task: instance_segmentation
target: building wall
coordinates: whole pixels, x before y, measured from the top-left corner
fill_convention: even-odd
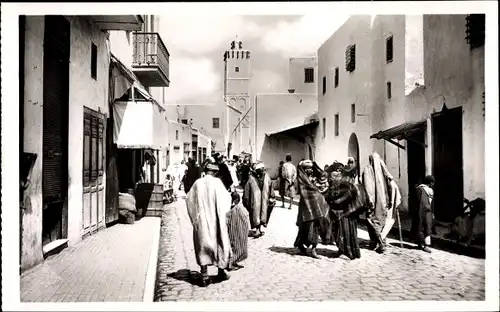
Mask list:
[[[308,149],[307,145],[292,138],[284,134],[278,134],[270,136],[264,136],[262,150],[259,156],[259,160],[265,164],[267,172],[270,176],[272,180],[278,178],[279,162],[284,161],[287,154],[291,154],[293,163],[297,164],[300,159],[307,158],[308,153]]]
[[[256,95],[255,100],[255,114],[256,128],[254,128],[256,159],[258,160],[275,162],[274,160],[284,158],[288,150],[278,150],[273,147],[274,151],[267,150],[269,145],[265,143],[267,134],[275,133],[303,125],[308,117],[314,114],[317,110],[316,94],[290,94],[284,93],[282,94],[264,94]],[[284,145],[280,144],[279,146],[288,146],[293,150],[300,149],[289,142]],[[274,154],[271,158],[270,154]]]
[[[289,89],[293,89],[295,93],[316,93],[317,89],[317,66],[315,57],[304,57],[300,58],[290,58],[289,61],[288,77],[289,81]],[[310,83],[305,83],[305,68],[314,68],[314,81]]]
[[[82,235],[83,193],[82,179],[83,131],[83,106],[109,115],[107,100],[108,94],[109,68],[109,57],[107,49],[107,35],[86,17],[68,17],[71,31],[70,40],[69,106],[69,134],[68,151],[69,155],[68,164],[68,197],[67,201],[68,221],[68,244],[73,245],[81,240]],[[44,17],[30,16],[26,20],[25,79],[24,148],[26,152],[32,152],[38,155],[32,174],[32,183],[26,191],[27,208],[23,216],[22,251],[21,268],[29,268],[42,260],[42,187],[43,123],[43,57]],[[90,52],[91,42],[96,44],[98,52],[98,61],[97,80],[91,79]],[[102,181],[107,181],[105,175]]]
[[[332,164],[335,160],[345,163],[348,156],[348,142],[351,135],[355,132],[359,143],[360,162],[361,168],[368,163],[368,155],[373,151],[373,143],[369,138],[372,128],[371,122],[372,114],[371,75],[371,23],[370,16],[353,16],[331,36],[319,49],[317,54],[318,60],[318,118],[320,123],[317,129],[316,138],[316,161],[321,168],[326,164]],[[345,56],[346,48],[351,44],[356,44],[356,70],[350,74],[345,68]],[[339,135],[335,137],[334,128],[334,115],[339,113]],[[335,89],[334,82],[335,67],[339,67],[339,85]],[[355,104],[356,115],[355,122],[351,123],[351,104]],[[326,93],[323,94],[322,78],[326,76]],[[326,130],[323,134],[323,119],[325,119]]]
[[[220,104],[194,105],[188,105],[184,106],[184,112],[180,119],[185,119],[192,120],[193,124],[192,125],[193,127],[201,130],[207,133],[211,139],[216,143],[215,150],[219,152],[224,152],[224,107],[222,103]],[[219,128],[213,128],[213,118],[219,118]]]

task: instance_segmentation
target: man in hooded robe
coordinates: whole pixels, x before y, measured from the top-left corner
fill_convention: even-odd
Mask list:
[[[330,208],[321,191],[323,190],[322,185],[327,176],[322,176],[323,171],[314,163],[310,160],[304,160],[299,163],[298,170],[298,186],[300,197],[297,220],[298,232],[297,237],[294,244],[304,255],[308,254],[315,259],[319,258],[316,251],[316,247],[319,242],[320,235],[324,243],[330,239],[326,235],[328,231],[329,225],[328,219],[330,214]],[[310,247],[309,251],[306,249]]]
[[[188,162],[188,168],[186,172],[186,174],[184,178],[184,190],[186,194],[189,192],[192,186],[195,182],[197,179],[201,178],[202,172],[202,171],[201,167],[197,164],[195,160],[189,157]]]
[[[254,167],[249,176],[249,178],[245,186],[243,196],[243,205],[248,209],[250,216],[250,222],[254,237],[256,238],[264,236],[263,227],[267,227],[267,225],[270,213],[270,204],[273,204],[275,195],[270,177],[265,171],[265,166],[261,163],[257,163]]]
[[[231,207],[231,197],[220,180],[215,176],[219,168],[217,164],[209,163],[205,166],[206,176],[195,181],[186,197],[186,204],[188,212],[193,228],[193,237],[196,260],[198,264],[201,268],[202,282],[201,286],[206,287],[210,282],[208,274],[208,265],[214,265],[218,267],[218,274],[216,278],[221,281],[229,279],[224,269],[228,268],[231,253],[231,248],[227,225],[227,214]]]
[[[224,157],[224,156],[219,153],[217,153],[214,158],[217,163],[219,167],[219,170],[217,174],[217,177],[219,177],[228,191],[230,191],[233,184],[233,179],[229,168]]]
[[[364,169],[362,181],[367,194],[367,205],[369,208],[367,213],[368,231],[370,238],[370,248],[375,250],[379,253],[383,253],[386,248],[385,237],[389,231],[387,225],[392,226],[394,222],[392,217],[393,207],[393,201],[398,200],[397,206],[400,202],[400,196],[393,196],[393,192],[399,192],[395,186],[394,178],[389,172],[386,165],[380,157],[378,153],[373,153],[369,158],[369,164]],[[391,223],[387,223],[388,219]]]

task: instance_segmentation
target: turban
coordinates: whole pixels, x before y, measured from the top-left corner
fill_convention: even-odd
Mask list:
[[[312,168],[313,166],[313,162],[310,160],[305,160],[301,162],[301,166],[305,168]]]

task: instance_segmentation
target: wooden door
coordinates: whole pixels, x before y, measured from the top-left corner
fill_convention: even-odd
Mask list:
[[[105,225],[105,205],[104,168],[105,153],[104,150],[104,139],[105,133],[104,128],[105,116],[95,111],[85,107],[84,110],[84,129],[83,152],[83,217],[83,235],[92,234]]]

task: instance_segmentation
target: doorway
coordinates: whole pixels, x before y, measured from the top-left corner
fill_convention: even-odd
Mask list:
[[[460,214],[463,209],[463,164],[462,135],[462,107],[447,110],[445,107],[441,112],[437,113],[432,116],[433,131],[433,172],[435,179],[434,198],[435,216],[438,221],[447,222],[451,222]]]
[[[43,165],[42,174],[43,184],[42,244],[45,245],[56,240],[64,238],[67,234],[67,226],[65,220],[67,216],[67,203],[68,179],[68,156],[69,80],[70,36],[70,23],[63,16],[46,16],[44,34],[43,81]]]
[[[348,157],[352,157],[355,161],[356,167],[356,172],[359,176],[360,171],[360,167],[359,158],[360,158],[359,153],[359,143],[357,137],[355,133],[352,133],[349,139],[348,146]]]
[[[414,133],[407,137],[407,150],[408,172],[408,203],[410,212],[417,211],[418,209],[419,201],[417,195],[417,186],[422,183],[426,174],[425,153],[425,128]]]

